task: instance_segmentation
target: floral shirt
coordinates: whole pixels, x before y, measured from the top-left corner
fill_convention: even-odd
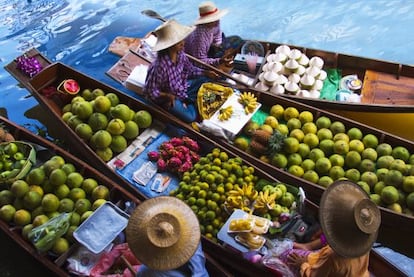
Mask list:
[[[149,67],[144,89],[144,94],[148,95],[152,100],[156,100],[160,96],[160,92],[172,93],[181,100],[185,100],[188,96],[187,94],[188,84],[187,82],[188,78],[203,74],[203,70],[193,65],[189,60],[183,51],[180,51],[177,56],[177,62],[175,63],[171,60],[168,54],[158,56],[154,62]]]
[[[208,58],[208,52],[212,44],[218,46],[222,44],[222,32],[219,24],[213,27],[207,27],[201,23],[201,25],[197,25],[195,30],[186,38],[185,43],[185,52],[203,61],[208,64],[213,65],[218,65],[220,58]]]

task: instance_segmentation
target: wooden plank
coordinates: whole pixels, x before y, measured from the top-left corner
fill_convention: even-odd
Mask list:
[[[362,103],[378,104],[395,105],[414,105],[414,80],[411,78],[403,76],[397,79],[396,75],[371,70],[367,70],[365,75],[363,87],[362,92]]]

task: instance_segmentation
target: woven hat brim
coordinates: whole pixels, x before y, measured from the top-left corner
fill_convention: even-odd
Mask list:
[[[200,241],[200,236],[198,219],[189,206],[177,198],[165,196],[161,196],[147,200],[139,205],[130,217],[126,230],[126,234],[127,242],[131,250],[139,261],[154,270],[169,270],[177,268],[183,265],[192,257],[196,250]],[[173,246],[161,248],[152,244],[146,234],[148,223],[154,216],[162,213],[174,214],[180,222],[180,235],[178,240]]]
[[[370,234],[362,232],[356,225],[353,211],[351,207],[354,207],[360,200],[369,198],[365,191],[359,186],[349,181],[337,181],[328,187],[322,196],[320,204],[319,216],[322,229],[328,243],[336,253],[344,257],[358,257],[369,252],[378,235],[378,230]]]
[[[195,26],[187,26],[179,24],[175,22],[171,23],[174,20],[171,20],[164,23],[160,26],[153,32],[157,38],[156,44],[152,47],[153,52],[154,51],[158,51],[166,49],[174,45],[183,40],[195,30]],[[156,33],[160,34],[160,29],[162,28],[166,28],[165,24],[174,24],[176,28],[169,28],[170,33],[165,36],[166,35],[160,36]]]
[[[228,13],[228,9],[223,9],[214,14],[210,15],[198,19],[193,23],[196,25],[210,23],[219,20]]]

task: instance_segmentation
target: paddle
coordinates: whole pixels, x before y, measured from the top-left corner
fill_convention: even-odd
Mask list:
[[[232,80],[241,85],[246,86],[246,84],[233,76],[215,67],[210,65],[195,57],[186,53],[186,56],[190,59],[213,71],[226,77]],[[164,22],[168,20],[166,19],[153,10],[142,10],[141,13],[151,18],[157,19]]]

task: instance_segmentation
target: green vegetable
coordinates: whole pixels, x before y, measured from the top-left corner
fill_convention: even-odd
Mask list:
[[[72,213],[63,213],[56,217],[51,219],[44,224],[39,226],[32,229],[28,235],[29,240],[31,241],[37,250],[41,252],[45,252],[52,248],[57,239],[64,235],[67,231],[70,225],[70,220]]]

